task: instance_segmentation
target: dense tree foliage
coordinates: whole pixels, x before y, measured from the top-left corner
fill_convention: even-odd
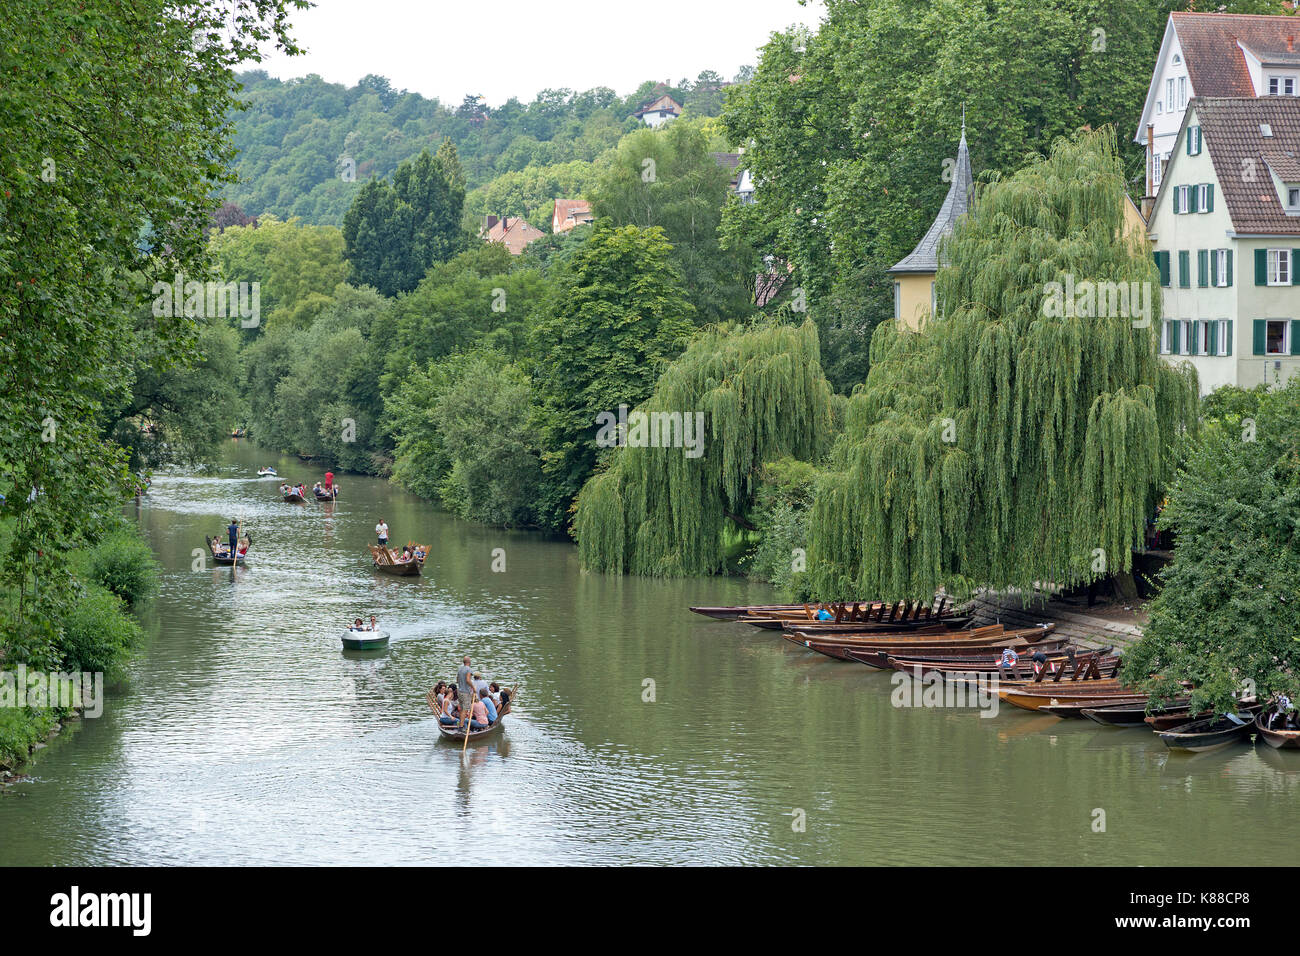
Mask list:
[[[557,529],[567,527],[569,506],[594,468],[597,459],[596,416],[602,412],[616,412],[622,403],[632,408],[648,398],[664,365],[682,351],[693,327],[693,309],[685,297],[669,243],[660,228],[616,227],[603,219],[594,224],[591,237],[555,270],[553,289],[534,327],[530,346],[545,450],[543,459],[548,481],[540,513],[543,524]]]
[[[1215,418],[1207,418],[1204,434],[1173,483],[1158,526],[1175,531],[1178,540],[1171,564],[1161,574],[1162,591],[1154,599],[1144,638],[1126,654],[1125,677],[1161,692],[1176,691],[1179,680],[1195,683],[1193,711],[1209,705],[1228,707],[1233,695],[1253,689],[1262,698],[1281,692],[1300,702],[1300,548],[1300,379],[1293,379],[1285,389],[1215,392],[1203,405]]]
[[[141,329],[137,317],[155,281],[207,275],[206,230],[230,176],[229,118],[235,106],[235,66],[258,55],[258,45],[276,43],[292,50],[284,22],[293,0],[196,0],[183,6],[152,0],[125,5],[97,0],[53,0],[35,17],[25,4],[0,5],[0,74],[0,141],[5,144],[0,211],[0,420],[0,484],[7,496],[0,573],[0,652],[5,660],[55,670],[67,663],[115,659],[132,630],[114,598],[88,610],[67,556],[114,525],[123,492],[131,488],[127,452],[104,437],[111,410],[130,401]],[[149,326],[146,346],[175,368],[191,362],[205,326],[200,317],[166,316]]]
[[[617,573],[672,575],[716,573],[724,568],[724,534],[728,521],[748,527],[763,466],[778,459],[816,460],[825,452],[832,436],[832,396],[820,368],[816,329],[809,322],[800,328],[782,325],[752,328],[715,327],[703,332],[660,378],[651,397],[635,409],[648,416],[648,445],[638,443],[633,422],[608,468],[587,482],[578,503],[575,531],[584,567]],[[694,450],[686,444],[693,431],[700,444]],[[666,440],[679,435],[676,445]]]
[[[938,275],[937,295],[944,315],[917,335],[886,322],[875,331],[871,370],[864,388],[852,398],[846,432],[837,443],[830,472],[819,482],[811,523],[810,578],[822,594],[930,597],[940,585],[959,592],[973,586],[1033,588],[1040,581],[1068,586],[1131,569],[1131,556],[1176,462],[1180,433],[1195,421],[1196,376],[1169,366],[1157,355],[1154,329],[1159,327],[1159,283],[1144,237],[1126,238],[1123,229],[1124,184],[1111,133],[1099,132],[1057,141],[1050,155],[985,190],[945,246],[949,263]],[[1068,281],[1133,283],[1151,309],[1144,316],[1113,306],[1053,310],[1052,285]]]
[[[466,187],[455,149],[450,140],[445,140],[435,156],[424,150],[415,160],[400,164],[390,183],[374,179],[363,186],[344,218],[342,232],[353,283],[369,285],[390,296],[413,289],[433,263],[446,261],[464,248],[466,241],[460,226]]]

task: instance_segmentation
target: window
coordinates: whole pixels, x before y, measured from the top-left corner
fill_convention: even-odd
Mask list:
[[[1270,76],[1268,80],[1268,89],[1269,95],[1276,96],[1280,95],[1289,96],[1294,96],[1296,91],[1295,78],[1288,76]]]
[[[1185,108],[1187,103],[1187,77],[1178,77],[1178,107],[1181,109]]]
[[[897,320],[901,319],[901,283],[896,280],[893,284],[894,314],[894,319]]]
[[[1169,354],[1173,351],[1172,340],[1173,321],[1169,320],[1162,320],[1161,327],[1161,331],[1160,350],[1161,354]]]
[[[1158,100],[1156,103],[1156,109],[1155,111],[1157,115],[1163,114],[1163,101]]]
[[[1174,214],[1188,213],[1191,199],[1191,187],[1186,185],[1176,187],[1174,193]]]
[[[1188,155],[1199,155],[1201,151],[1201,130],[1200,126],[1189,126],[1187,130],[1186,151]]]
[[[1300,212],[1300,187],[1292,186],[1287,186],[1287,212]]]
[[[1173,113],[1175,106],[1175,81],[1171,78],[1166,80],[1166,101],[1169,106],[1169,111]]]
[[[1213,210],[1213,186],[1210,184],[1201,184],[1196,187],[1197,194],[1194,202],[1193,211],[1205,213]]]
[[[1190,355],[1194,354],[1194,323],[1189,320],[1179,320],[1181,328],[1180,331],[1181,346],[1180,353],[1184,355]]]
[[[1267,249],[1268,261],[1267,285],[1272,286],[1291,285],[1291,249],[1286,249]]]
[[[1269,319],[1255,321],[1256,354],[1275,355],[1285,355],[1291,352],[1291,330],[1292,322],[1284,319]]]
[[[1222,356],[1232,356],[1232,321],[1228,319],[1215,320],[1217,330],[1214,355]]]
[[[1152,160],[1152,188],[1155,189],[1159,187],[1162,179],[1163,165],[1163,158],[1155,155]]]
[[[1214,337],[1212,333],[1212,322],[1205,320],[1195,322],[1196,332],[1196,347],[1195,351],[1197,355],[1208,356],[1213,354],[1212,342]]]
[[[1228,287],[1232,285],[1232,251],[1227,249],[1217,249],[1212,251],[1211,266],[1211,284],[1216,287]]]
[[[937,304],[936,283],[932,281],[930,284],[930,300],[931,298],[930,312],[931,316],[938,317],[939,315]]]

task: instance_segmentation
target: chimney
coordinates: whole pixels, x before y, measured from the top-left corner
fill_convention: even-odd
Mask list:
[[[1149,222],[1154,206],[1153,185],[1153,163],[1158,163],[1159,159],[1154,153],[1154,125],[1149,123],[1147,127],[1147,153],[1146,176],[1146,190],[1142,199],[1141,212],[1143,219]]]
[[[497,216],[489,214],[485,216],[483,229],[485,233],[491,230],[499,221]]]

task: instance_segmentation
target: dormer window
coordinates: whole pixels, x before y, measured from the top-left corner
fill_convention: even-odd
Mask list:
[[[1286,212],[1289,214],[1295,214],[1300,215],[1300,185],[1293,185],[1289,184],[1285,187],[1286,199]]]
[[[1294,76],[1275,76],[1268,77],[1268,93],[1272,96],[1296,96],[1296,81]]]

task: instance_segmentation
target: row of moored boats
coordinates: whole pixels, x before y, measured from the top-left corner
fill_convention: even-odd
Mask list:
[[[824,605],[786,605],[691,607],[691,611],[717,620],[737,622],[780,633],[785,640],[834,659],[951,682],[995,683],[999,699],[1014,706],[1066,718],[1080,718],[1115,727],[1150,726],[1171,749],[1201,752],[1248,741],[1254,733],[1272,748],[1300,750],[1300,723],[1288,700],[1275,701],[1269,706],[1244,698],[1231,713],[1190,713],[1190,686],[1176,699],[1158,702],[1119,679],[1121,659],[1112,646],[1092,648],[1054,637],[1055,623],[1042,623],[1029,628],[1009,629],[1000,624],[976,626],[970,615],[959,613],[941,597],[936,603],[859,601]]]

